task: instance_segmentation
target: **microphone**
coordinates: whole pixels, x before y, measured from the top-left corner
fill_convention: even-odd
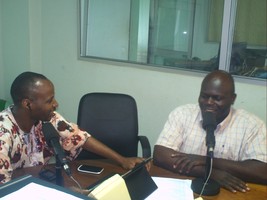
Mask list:
[[[54,154],[55,152],[56,157],[62,166],[68,176],[71,176],[71,173],[70,168],[67,162],[67,160],[65,156],[65,153],[61,146],[59,142],[59,136],[57,131],[54,127],[50,122],[43,122],[42,125],[42,129],[45,139],[49,146],[53,148]]]
[[[208,155],[209,154],[212,158],[215,145],[215,139],[214,132],[216,128],[217,124],[216,121],[216,117],[214,113],[212,112],[204,112],[203,114],[202,112],[203,121],[202,126],[206,131],[206,143]]]
[[[217,195],[220,191],[220,186],[215,180],[211,179],[210,178],[211,171],[212,169],[213,157],[213,153],[215,145],[215,139],[214,132],[216,128],[217,124],[215,114],[212,112],[204,112],[202,113],[203,121],[202,126],[206,131],[206,139],[207,153],[206,162],[205,177],[203,178],[197,178],[193,180],[192,179],[191,188],[194,193],[202,195],[209,196]]]

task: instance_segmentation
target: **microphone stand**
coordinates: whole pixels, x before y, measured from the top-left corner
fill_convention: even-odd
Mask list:
[[[55,165],[56,173],[56,184],[63,187],[64,185],[63,186],[63,181],[62,170],[61,170],[62,168],[61,163],[57,156],[56,157],[56,167]]]
[[[201,195],[208,196],[213,196],[217,195],[220,191],[220,185],[214,180],[209,178],[210,174],[211,174],[213,157],[213,151],[209,151],[209,148],[207,151],[206,164],[205,173],[205,177],[203,178],[197,178],[193,180],[192,179],[191,189],[192,189],[194,193]]]
[[[210,177],[212,170],[213,156],[215,144],[215,137],[214,132],[216,128],[217,125],[216,118],[215,114],[212,112],[203,112],[202,114],[203,120],[202,127],[205,129],[206,133],[206,141],[207,151],[206,160],[205,177],[203,178],[197,178],[192,181],[191,188],[193,192],[198,194],[201,196],[202,194],[206,196],[212,196],[217,195],[220,191],[220,185],[214,180],[210,179]]]

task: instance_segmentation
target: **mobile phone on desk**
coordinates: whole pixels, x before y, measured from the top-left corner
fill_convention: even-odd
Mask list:
[[[93,174],[100,174],[104,169],[104,168],[96,166],[86,165],[81,165],[76,169],[80,172],[81,172]]]

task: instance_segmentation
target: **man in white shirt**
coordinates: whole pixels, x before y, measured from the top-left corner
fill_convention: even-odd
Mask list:
[[[236,98],[233,76],[224,71],[219,70],[209,73],[203,80],[197,106],[192,104],[181,106],[172,111],[158,139],[154,148],[154,164],[175,172],[185,175],[191,176],[202,177],[205,172],[206,156],[207,152],[206,141],[206,131],[202,128],[203,113],[210,112],[215,115],[217,126],[215,130],[216,145],[214,151],[213,168],[211,178],[217,181],[223,187],[233,192],[239,191],[246,192],[249,188],[246,182],[251,182],[263,184],[267,184],[267,176],[266,172],[267,168],[266,137],[266,126],[263,121],[254,115],[240,109],[235,109],[231,107]]]

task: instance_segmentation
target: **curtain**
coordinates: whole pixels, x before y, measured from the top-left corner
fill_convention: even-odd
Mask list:
[[[267,0],[238,0],[235,24],[234,37],[233,42],[245,42],[249,45],[262,46],[266,46],[267,44],[266,39],[267,35],[266,28],[267,19],[266,12]],[[223,12],[223,8],[224,0],[212,0],[211,4],[208,35],[208,41],[213,42],[215,41],[219,42],[221,37],[221,31]]]
[[[237,6],[237,11],[235,27],[234,36],[234,42],[247,42],[248,45],[266,46],[266,36],[267,38],[266,31],[266,21],[267,23],[266,14],[266,4],[267,0],[239,0]]]
[[[211,0],[209,21],[208,37],[208,41],[211,42],[220,42],[221,40],[222,26],[223,12],[224,4],[224,0]]]

